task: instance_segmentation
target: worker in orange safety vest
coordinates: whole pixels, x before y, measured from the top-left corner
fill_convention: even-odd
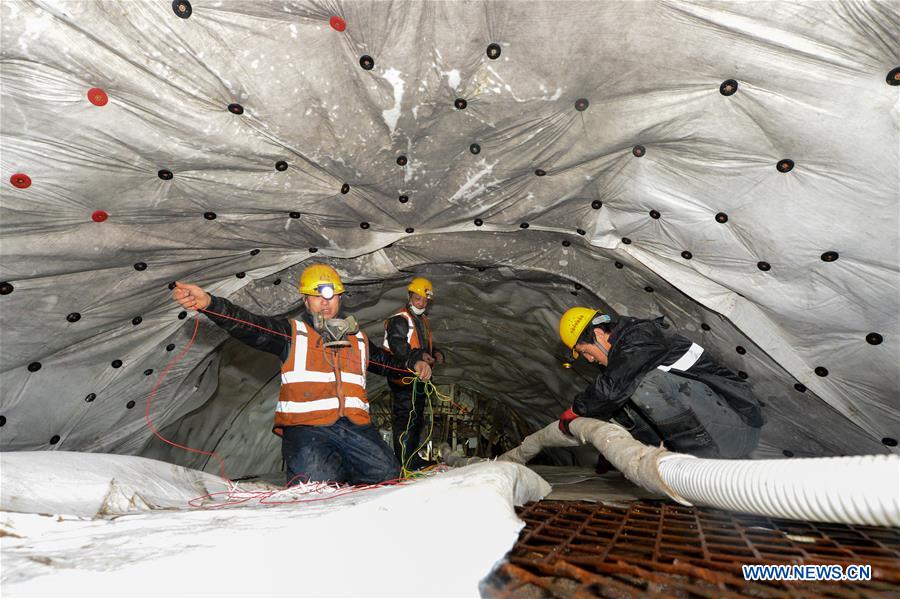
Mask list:
[[[288,485],[309,481],[328,481],[355,484],[371,484],[398,478],[399,466],[391,451],[371,422],[366,387],[366,372],[404,374],[427,380],[431,374],[431,366],[419,356],[412,361],[397,359],[371,342],[352,316],[348,317],[341,311],[341,297],[345,289],[338,273],[327,264],[312,264],[302,272],[299,288],[306,309],[295,319],[277,318],[252,313],[223,298],[212,296],[196,285],[177,282],[172,297],[187,310],[203,310],[207,317],[237,339],[253,347],[278,356],[282,360],[280,393],[276,405],[273,432],[282,437],[282,454],[287,470]]]
[[[443,352],[434,346],[431,326],[425,313],[434,295],[433,284],[427,279],[417,276],[407,285],[408,303],[385,321],[385,335],[382,348],[402,362],[423,360],[430,365],[443,364],[445,360]],[[404,470],[416,470],[428,464],[417,453],[422,443],[426,399],[425,386],[421,383],[389,373],[387,377],[392,396],[392,424],[394,452]]]

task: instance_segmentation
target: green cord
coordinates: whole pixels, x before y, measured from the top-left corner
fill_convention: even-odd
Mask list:
[[[411,408],[409,414],[405,431],[400,435],[399,440],[401,452],[401,476],[404,478],[411,478],[419,475],[417,473],[408,469],[409,462],[412,458],[415,455],[430,442],[433,432],[434,416],[433,412],[432,399],[434,384],[427,381],[423,381],[417,377],[412,382],[412,389]],[[426,398],[429,427],[427,435],[417,448],[407,458],[406,453],[405,441],[408,437],[411,424],[416,411],[416,401],[418,386],[421,382],[424,386],[424,390]]]

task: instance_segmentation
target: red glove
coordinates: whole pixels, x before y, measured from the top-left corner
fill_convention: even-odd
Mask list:
[[[562,432],[567,435],[571,436],[569,429],[569,424],[575,419],[579,417],[579,415],[575,413],[572,407],[569,407],[559,418],[559,427]]]

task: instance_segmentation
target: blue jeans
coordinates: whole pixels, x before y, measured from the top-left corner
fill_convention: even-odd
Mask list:
[[[372,424],[356,425],[344,417],[329,426],[293,426],[284,428],[282,440],[282,453],[287,469],[288,484],[296,484],[309,481],[327,481],[353,484],[373,484],[397,478],[399,474],[399,465],[392,452],[379,433]]]

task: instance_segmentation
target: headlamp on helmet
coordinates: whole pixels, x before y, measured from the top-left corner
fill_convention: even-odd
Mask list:
[[[318,295],[327,300],[332,299],[335,295],[335,290],[333,284],[321,284],[317,286]]]
[[[591,324],[593,325],[597,325],[611,322],[611,317],[605,314],[601,314],[592,319]]]
[[[326,299],[330,299],[336,295],[344,293],[345,289],[339,275],[332,267],[325,264],[314,264],[307,267],[303,272],[300,279],[299,291],[302,295],[313,296],[320,296]]]

